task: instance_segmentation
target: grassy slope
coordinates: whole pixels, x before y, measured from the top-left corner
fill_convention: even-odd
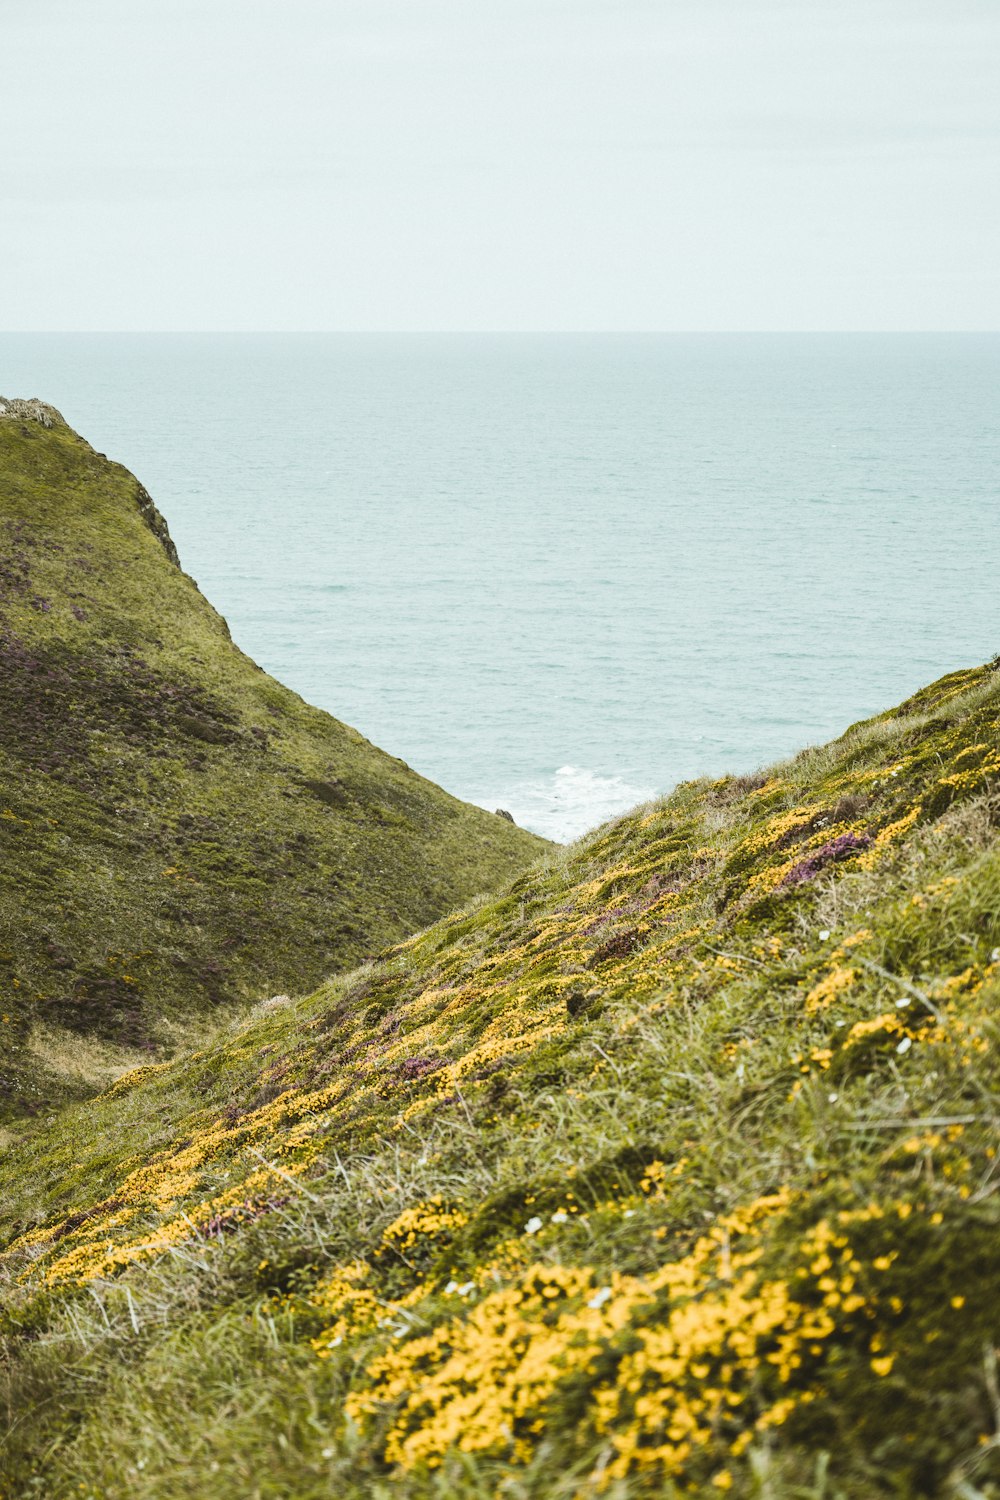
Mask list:
[[[523,874],[501,896],[468,907],[309,998],[263,1011],[192,1056],[126,1078],[85,1110],[72,1109],[12,1152],[4,1169],[4,1393],[8,1494],[158,1500],[410,1496],[613,1497],[676,1493],[831,1497],[1000,1495],[996,1346],[1000,1329],[997,998],[1000,993],[1000,673],[987,668],[953,674],[893,711],[758,777],[691,783]]]
[[[545,845],[489,813],[461,804],[267,676],[231,644],[225,623],[171,559],[165,528],[133,475],[95,452],[57,417],[38,407],[40,417],[0,414],[0,1057],[0,1117],[90,1090],[104,1070],[121,1070],[122,1048],[138,1053],[171,1037],[171,1024],[230,1002],[311,987],[332,970],[349,966],[521,868]]]

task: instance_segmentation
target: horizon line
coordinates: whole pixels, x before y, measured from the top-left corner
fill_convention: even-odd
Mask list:
[[[357,336],[406,337],[585,337],[608,336],[649,337],[713,337],[762,336],[785,337],[822,336],[831,337],[880,336],[996,336],[1000,328],[727,328],[601,328],[326,328],[320,329],[282,328],[0,328],[0,336],[61,336],[216,336],[284,336],[307,337]]]

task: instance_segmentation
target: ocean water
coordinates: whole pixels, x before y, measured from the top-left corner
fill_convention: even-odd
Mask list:
[[[0,392],[49,400],[97,447],[136,471],[166,515],[185,567],[229,621],[236,641],[269,671],[462,798],[511,811],[519,823],[563,841],[692,775],[750,769],[832,735],[942,673],[1000,653],[1000,335],[11,335],[0,335]]]

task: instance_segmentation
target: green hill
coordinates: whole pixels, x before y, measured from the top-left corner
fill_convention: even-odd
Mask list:
[[[948,676],[898,708],[761,775],[695,782],[609,826],[307,998],[263,1011],[172,1064],[136,1070],[83,1110],[74,1106],[12,1147],[3,1169],[3,1415],[7,1495],[109,1500],[424,1497],[754,1496],[782,1500],[1000,1496],[1000,1213],[998,1001],[1000,994],[1000,676],[993,665]]]
[[[42,403],[0,401],[0,1034],[0,1119],[94,1090],[131,1062],[153,1053],[222,1005],[311,987],[519,870],[546,845],[490,813],[462,804],[267,676],[233,645],[225,623],[181,570],[164,521],[136,478],[95,451]]]

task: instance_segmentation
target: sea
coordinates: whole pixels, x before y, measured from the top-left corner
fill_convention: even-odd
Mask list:
[[[46,399],[97,448],[135,471],[166,516],[184,567],[227,618],[237,643],[271,673],[453,793],[563,842],[691,777],[753,771],[895,703],[934,677],[1000,653],[1000,334],[710,334],[0,334],[0,394]]]

